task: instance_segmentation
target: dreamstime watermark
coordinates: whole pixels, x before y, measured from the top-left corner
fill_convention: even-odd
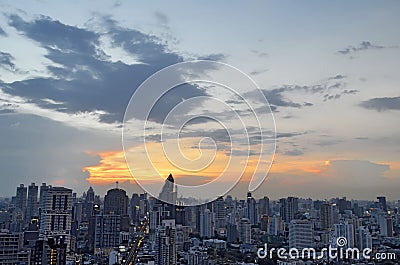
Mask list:
[[[276,131],[273,113],[264,93],[250,77],[238,69],[225,63],[203,60],[197,60],[172,65],[160,70],[145,80],[135,91],[126,109],[123,124],[123,142],[124,154],[130,171],[136,182],[150,195],[170,204],[196,205],[211,201],[226,194],[245,176],[248,182],[248,190],[253,191],[261,185],[268,173],[274,157],[276,144]],[[170,172],[175,178],[168,178],[172,183],[166,183],[166,178]]]
[[[291,248],[287,250],[284,248],[274,248],[268,249],[267,243],[265,243],[263,248],[259,248],[257,252],[258,258],[263,259],[268,258],[272,260],[276,252],[277,259],[306,259],[319,260],[323,259],[332,260],[396,260],[396,253],[382,253],[384,252],[373,253],[371,248],[365,248],[361,250],[357,248],[353,247],[347,247],[348,243],[346,237],[338,237],[336,240],[336,247],[331,246],[330,244],[328,248],[322,248],[319,252],[314,248],[304,248],[300,250],[296,248]]]

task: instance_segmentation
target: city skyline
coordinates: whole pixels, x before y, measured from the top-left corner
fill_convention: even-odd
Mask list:
[[[27,199],[24,204],[32,203],[29,199],[29,194],[28,189],[33,187],[40,188],[40,186],[34,186],[39,184],[46,187],[62,188],[71,189],[75,193],[77,197],[86,196],[88,190],[100,196],[105,196],[111,191],[117,189],[123,190],[128,198],[130,198],[133,196],[141,194],[146,194],[150,197],[157,199],[159,199],[148,194],[145,191],[141,190],[131,192],[127,192],[125,188],[121,186],[119,182],[114,183],[114,185],[106,187],[106,191],[104,193],[100,193],[92,186],[88,186],[84,188],[82,193],[78,193],[73,189],[69,187],[65,187],[62,185],[53,185],[46,183],[36,183],[33,182],[29,183],[21,183],[15,187],[17,190],[12,192],[12,196],[0,196],[0,199],[12,199],[21,187],[25,189]],[[389,198],[384,194],[374,194],[372,199],[355,199],[350,197],[338,195],[333,197],[320,198],[318,197],[298,197],[292,194],[286,194],[280,197],[271,197],[266,194],[258,196],[254,193],[248,192],[239,196],[234,196],[228,192],[228,193],[211,201],[206,202],[203,204],[214,202],[220,198],[225,198],[229,196],[233,199],[241,200],[245,200],[249,194],[252,194],[252,197],[258,200],[262,199],[266,197],[272,202],[273,201],[279,202],[283,198],[297,198],[303,200],[309,200],[326,201],[328,202],[337,199],[341,199],[345,198],[347,200],[357,202],[373,202],[380,198]],[[387,202],[396,204],[400,201],[400,197],[396,199],[387,199]],[[28,208],[26,206],[25,212]],[[186,206],[189,207],[194,207],[192,206]],[[162,195],[160,198],[162,199]]]
[[[118,185],[108,190],[105,196],[99,195],[91,187],[79,197],[71,188],[53,187],[44,183],[39,186],[32,182],[28,187],[20,183],[12,200],[0,200],[0,263],[5,264],[53,264],[57,265],[72,264],[129,264],[152,265],[176,264],[203,265],[211,263],[220,264],[279,264],[283,261],[298,264],[309,260],[315,263],[328,260],[335,264],[352,264],[356,259],[359,264],[379,263],[381,259],[393,265],[398,260],[400,241],[399,235],[400,227],[399,201],[389,203],[385,196],[377,196],[374,201],[350,201],[343,197],[324,201],[287,196],[276,201],[265,197],[257,199],[249,192],[243,201],[229,196],[202,205],[188,206],[169,204],[146,194],[134,194],[130,197]],[[169,175],[162,190],[163,196],[174,196],[173,176]],[[343,256],[337,257],[340,247],[353,250]]]
[[[334,3],[282,1],[244,5],[237,2],[230,3],[228,12],[226,4],[215,3],[202,6],[191,3],[160,3],[156,5],[101,2],[95,4],[79,3],[77,8],[70,7],[66,2],[55,4],[38,2],[34,4],[17,1],[12,3],[0,3],[3,11],[0,17],[0,131],[1,197],[11,197],[20,183],[45,182],[54,186],[66,186],[81,194],[91,185],[98,194],[104,194],[117,181],[130,194],[140,191],[126,165],[121,139],[123,115],[130,97],[143,80],[164,67],[194,59],[207,59],[227,63],[240,69],[255,81],[271,105],[277,129],[277,148],[270,174],[253,194],[259,198],[266,196],[277,199],[287,196],[327,199],[344,196],[350,199],[375,200],[377,196],[385,196],[390,200],[397,200],[400,183],[399,139],[400,83],[398,72],[400,66],[399,3],[395,1],[338,1]],[[205,124],[191,126],[184,135],[187,156],[193,159],[198,155],[199,137],[214,137],[219,148],[215,166],[200,172],[185,174],[163,157],[159,140],[156,136],[149,151],[157,158],[159,174],[165,179],[171,172],[177,182],[192,184],[204,183],[223,171],[225,160],[232,156],[226,149],[226,135],[216,128]],[[222,94],[221,99],[236,104],[229,94],[207,87],[188,86],[176,91],[154,114],[151,126],[159,126],[164,113],[183,100],[196,96]],[[229,194],[246,197],[248,185],[246,177]],[[188,110],[212,109],[219,118],[225,113],[207,101]],[[213,73],[213,69],[201,69],[206,73]],[[205,142],[205,151],[213,143]],[[240,138],[238,131],[231,136]]]

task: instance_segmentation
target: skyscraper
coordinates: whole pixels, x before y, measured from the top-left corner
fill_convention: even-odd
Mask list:
[[[285,222],[288,223],[295,218],[295,216],[298,211],[298,198],[292,197],[287,197],[289,198],[284,198],[280,199],[280,215]]]
[[[46,185],[46,183],[42,183],[42,185],[40,187],[39,204],[39,209],[43,209],[44,208],[46,203],[46,198],[48,190],[52,187],[50,185]]]
[[[134,223],[138,222],[139,218],[140,200],[139,195],[135,193],[133,193],[129,204],[129,216],[132,222]]]
[[[21,186],[17,187],[16,196],[16,203],[15,207],[17,211],[19,211],[24,215],[25,215],[27,202],[27,188],[23,185],[25,184],[21,184],[19,185]]]
[[[243,218],[240,220],[239,227],[239,241],[243,243],[244,244],[250,244],[251,242],[251,225],[248,219],[247,218]]]
[[[177,190],[175,182],[174,184],[174,179],[172,175],[173,174],[169,174],[168,178],[166,179],[161,191],[159,195],[159,199],[163,201],[171,204],[175,204],[177,200]]]
[[[200,214],[200,236],[202,237],[211,238],[213,235],[213,231],[214,213],[213,213],[208,209],[206,208],[203,213]]]
[[[63,237],[67,245],[68,250],[70,246],[70,232],[71,228],[72,208],[72,190],[62,187],[51,187],[47,192],[43,202],[43,208],[41,212],[40,229],[40,234],[47,238],[55,238],[59,236]]]
[[[252,196],[252,195],[249,191],[247,194],[247,203],[246,207],[247,211],[246,212],[246,216],[249,220],[250,224],[254,225],[257,221],[256,201]]]
[[[213,211],[215,215],[215,228],[217,231],[224,230],[225,230],[226,216],[226,209],[225,202],[223,198],[224,197],[219,197],[212,203],[213,209]]]
[[[115,188],[107,191],[107,193],[104,199],[104,213],[106,214],[123,215],[127,215],[128,213],[128,196],[127,196],[125,191],[117,187]]]
[[[384,196],[380,196],[378,197],[377,197],[380,209],[381,209],[386,212],[387,212],[387,208],[386,197]]]
[[[38,217],[38,186],[35,185],[35,183],[31,183],[31,184],[28,188],[28,196],[26,212],[25,219],[28,224],[33,216],[35,216]]]
[[[177,264],[177,260],[176,237],[176,229],[174,220],[164,220],[161,225],[156,230],[156,258],[155,260],[157,265],[173,265]]]
[[[266,196],[263,197],[263,198],[259,200],[259,215],[262,216],[264,215],[269,216],[269,198]]]
[[[336,206],[336,204],[324,203],[321,207],[321,228],[325,230],[329,230],[332,229],[333,225],[338,222],[338,210]]]

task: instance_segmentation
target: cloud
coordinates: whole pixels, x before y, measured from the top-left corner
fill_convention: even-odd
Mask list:
[[[301,108],[302,106],[301,104],[290,101],[292,100],[285,99],[282,92],[283,92],[286,90],[282,88],[278,88],[280,89],[267,90],[263,90],[263,92],[269,103],[275,106],[280,107],[286,107]]]
[[[289,156],[300,156],[304,154],[304,152],[298,149],[294,149],[292,150],[288,150],[283,152],[284,155]]]
[[[15,70],[15,67],[14,58],[10,53],[2,52],[0,50],[0,67],[1,67],[7,70]]]
[[[337,51],[338,54],[345,55],[349,55],[360,52],[360,51],[371,50],[378,50],[382,49],[398,47],[396,46],[385,46],[374,44],[369,41],[362,41],[359,45],[355,46],[349,46],[341,50]]]
[[[268,69],[263,69],[259,70],[255,70],[249,73],[252,75],[257,75],[262,74],[268,71]]]
[[[277,133],[277,138],[286,138],[295,137],[297,136],[306,134],[305,132],[301,133],[293,132],[295,133]]]
[[[54,181],[62,179],[65,180],[64,186],[73,187],[80,191],[82,188],[82,184],[87,175],[79,170],[86,165],[95,163],[96,159],[87,155],[84,149],[97,149],[100,145],[104,147],[119,144],[118,140],[97,132],[90,132],[66,126],[62,123],[58,122],[34,115],[18,114],[0,114],[1,135],[0,140],[1,149],[0,156],[2,183],[0,187],[0,193],[6,196],[10,196],[15,192],[14,188],[10,191],[10,187],[15,187],[21,183],[29,184],[29,182],[42,183],[40,182],[54,183]]]
[[[365,108],[368,109],[375,110],[381,112],[381,111],[394,110],[400,110],[400,97],[383,97],[381,98],[374,98],[364,101],[360,103],[360,106]]]
[[[268,53],[257,50],[253,50],[255,49],[251,50],[251,52],[255,54],[255,55],[259,57],[264,58],[268,57],[269,55]]]
[[[358,90],[346,88],[346,83],[338,81],[346,77],[343,75],[337,75],[332,77],[327,78],[326,81],[320,84],[310,85],[283,85],[277,88],[269,90],[263,89],[263,92],[269,103],[275,108],[284,107],[298,108],[307,107],[313,106],[313,103],[307,102],[301,103],[293,101],[284,96],[285,94],[289,94],[289,92],[294,92],[314,94],[319,94],[324,102],[331,100],[340,99],[344,95],[353,95],[359,92]]]
[[[0,36],[7,36],[7,34],[0,26]]]
[[[18,96],[42,108],[70,114],[98,112],[100,122],[112,124],[118,124],[122,122],[124,112],[129,100],[135,89],[150,75],[167,66],[183,61],[183,57],[176,52],[171,52],[162,40],[154,36],[145,34],[137,30],[120,27],[111,17],[102,17],[99,23],[102,29],[101,33],[88,29],[64,24],[59,21],[42,16],[32,21],[26,21],[16,15],[9,15],[9,24],[29,39],[33,40],[47,51],[46,57],[54,63],[46,66],[52,77],[36,77],[11,83],[1,83],[3,92],[12,96]],[[185,99],[195,96],[207,95],[202,89],[194,85],[186,84],[172,90],[162,99],[152,113],[151,120],[160,122],[173,106]],[[129,55],[137,59],[137,63],[129,64],[118,61],[113,62],[108,59],[107,50],[102,44],[101,39],[106,36],[111,41],[111,46],[121,49]],[[7,66],[13,66],[11,55],[3,53],[1,59]],[[49,100],[61,103],[59,104],[49,104]],[[209,55],[221,59],[223,55]]]
[[[346,78],[346,76],[341,74],[338,74],[338,75],[331,77],[328,78],[328,80],[338,80]]]
[[[156,13],[155,11],[155,16],[157,20],[160,24],[167,24],[169,23],[169,19],[167,15],[165,13],[158,11]]]
[[[356,160],[304,161],[298,161],[297,159],[295,163],[286,160],[279,160],[279,155],[277,160],[272,167],[267,179],[255,193],[255,196],[262,196],[265,194],[273,198],[277,198],[289,195],[308,198],[310,195],[310,186],[313,186],[313,197],[320,199],[327,199],[340,196],[345,196],[356,199],[376,199],[376,194],[383,194],[393,199],[397,199],[398,189],[400,182],[400,178],[397,177],[391,178],[386,177],[389,173],[393,173],[392,164],[386,163],[377,163],[365,160]],[[246,183],[241,183],[241,193],[244,194],[246,187]]]

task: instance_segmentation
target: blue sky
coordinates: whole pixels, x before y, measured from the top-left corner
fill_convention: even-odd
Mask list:
[[[130,97],[140,83],[154,72],[174,63],[201,58],[212,59],[233,65],[252,77],[258,84],[273,107],[279,137],[276,159],[269,177],[255,193],[277,198],[291,194],[306,197],[344,196],[371,199],[380,194],[396,199],[400,182],[399,139],[400,83],[400,36],[398,32],[400,3],[396,1],[253,1],[244,3],[239,1],[197,2],[192,1],[100,2],[74,2],[20,1],[10,2],[2,1],[1,5],[0,28],[0,141],[1,146],[0,161],[4,183],[0,188],[0,194],[11,196],[19,183],[46,182],[72,187],[81,193],[91,184],[101,193],[113,184],[89,183],[91,171],[82,171],[84,167],[100,165],[111,158],[103,153],[121,151],[121,127],[122,117]],[[188,85],[171,96],[186,99],[205,91]],[[239,196],[246,193],[245,187],[240,185],[232,192]],[[126,189],[135,190],[134,184],[124,183]]]

